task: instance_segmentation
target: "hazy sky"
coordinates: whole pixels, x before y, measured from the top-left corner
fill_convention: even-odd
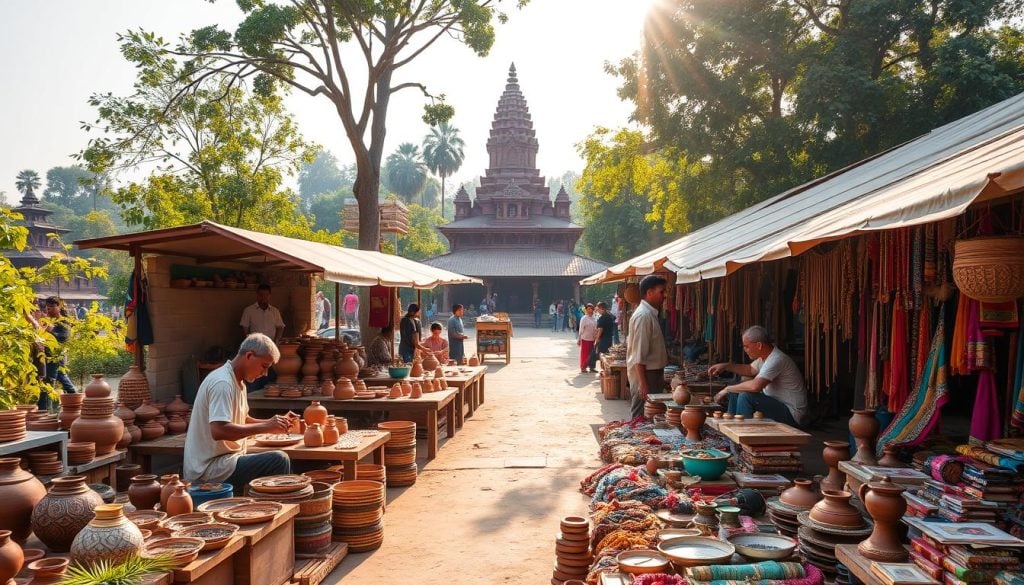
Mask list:
[[[514,2],[506,0],[511,18],[507,25],[499,25],[496,43],[487,58],[477,57],[468,49],[450,40],[437,44],[401,72],[394,82],[425,80],[433,93],[445,93],[457,110],[453,122],[466,142],[466,160],[455,181],[467,181],[483,172],[487,163],[485,143],[497,101],[503,89],[510,62],[515,62],[521,87],[531,112],[540,145],[538,164],[543,176],[556,177],[567,170],[583,169],[575,147],[596,125],[619,126],[626,124],[631,107],[614,94],[619,81],[603,72],[604,61],[617,61],[638,49],[643,16],[652,0],[534,0],[522,11],[512,9]],[[136,27],[151,30],[174,40],[180,32],[217,22],[228,28],[240,18],[234,1],[224,0],[211,4],[203,0],[3,0],[0,6],[0,67],[6,82],[0,96],[0,191],[6,191],[9,202],[16,200],[15,175],[22,169],[35,169],[42,177],[50,167],[75,163],[69,156],[85,147],[89,135],[79,128],[81,120],[94,120],[96,114],[87,104],[88,95],[98,92],[130,93],[135,74],[133,67],[120,56],[116,34]],[[331,151],[344,163],[354,160],[337,117],[326,98],[292,95],[287,102],[304,136]],[[423,97],[407,89],[394,96],[388,118],[388,153],[405,140],[420,143],[428,129],[421,120]]]

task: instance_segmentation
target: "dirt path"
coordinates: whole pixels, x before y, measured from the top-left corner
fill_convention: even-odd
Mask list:
[[[606,422],[628,416],[627,402],[601,400],[597,374],[579,375],[576,343],[570,333],[553,334],[548,330],[516,329],[512,362],[508,365],[489,362],[486,402],[451,441],[443,442],[437,458],[428,463],[420,459],[421,473],[414,487],[388,490],[384,546],[371,553],[350,555],[326,582],[435,585],[470,584],[542,584],[550,582],[558,522],[562,516],[586,512],[586,498],[577,491],[580,479],[598,467],[596,429]]]

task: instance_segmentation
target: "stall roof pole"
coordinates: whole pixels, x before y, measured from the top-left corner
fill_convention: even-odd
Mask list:
[[[142,276],[142,264],[141,260],[142,256],[141,250],[138,245],[133,245],[129,248],[134,260],[134,273],[137,281],[141,280]],[[143,351],[142,344],[136,340],[134,354],[134,360],[135,364],[141,371],[145,370],[143,362]]]
[[[340,321],[339,317],[341,308],[340,301],[340,283],[335,282],[334,297],[334,313],[336,326],[335,327],[335,340],[336,342],[340,341]]]

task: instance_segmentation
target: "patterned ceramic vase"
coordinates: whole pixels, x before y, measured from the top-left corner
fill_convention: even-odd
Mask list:
[[[143,546],[143,536],[138,527],[124,516],[121,504],[101,504],[95,508],[96,517],[75,536],[71,546],[71,555],[75,562],[82,564],[93,564],[104,560],[113,564],[120,564],[132,556],[140,553]]]
[[[69,476],[52,479],[49,493],[37,504],[32,513],[31,522],[33,532],[51,551],[64,552],[68,551],[76,534],[92,520],[95,508],[103,503],[102,497],[86,485],[87,478],[83,476]]]

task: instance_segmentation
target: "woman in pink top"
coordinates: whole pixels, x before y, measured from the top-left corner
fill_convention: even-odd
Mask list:
[[[449,360],[449,346],[448,341],[441,336],[442,330],[442,324],[435,322],[430,325],[430,336],[420,342],[421,344],[433,352],[435,357],[443,364]]]
[[[356,327],[358,323],[357,317],[359,302],[359,298],[354,289],[350,289],[343,299],[343,307],[345,323],[345,327]]]

